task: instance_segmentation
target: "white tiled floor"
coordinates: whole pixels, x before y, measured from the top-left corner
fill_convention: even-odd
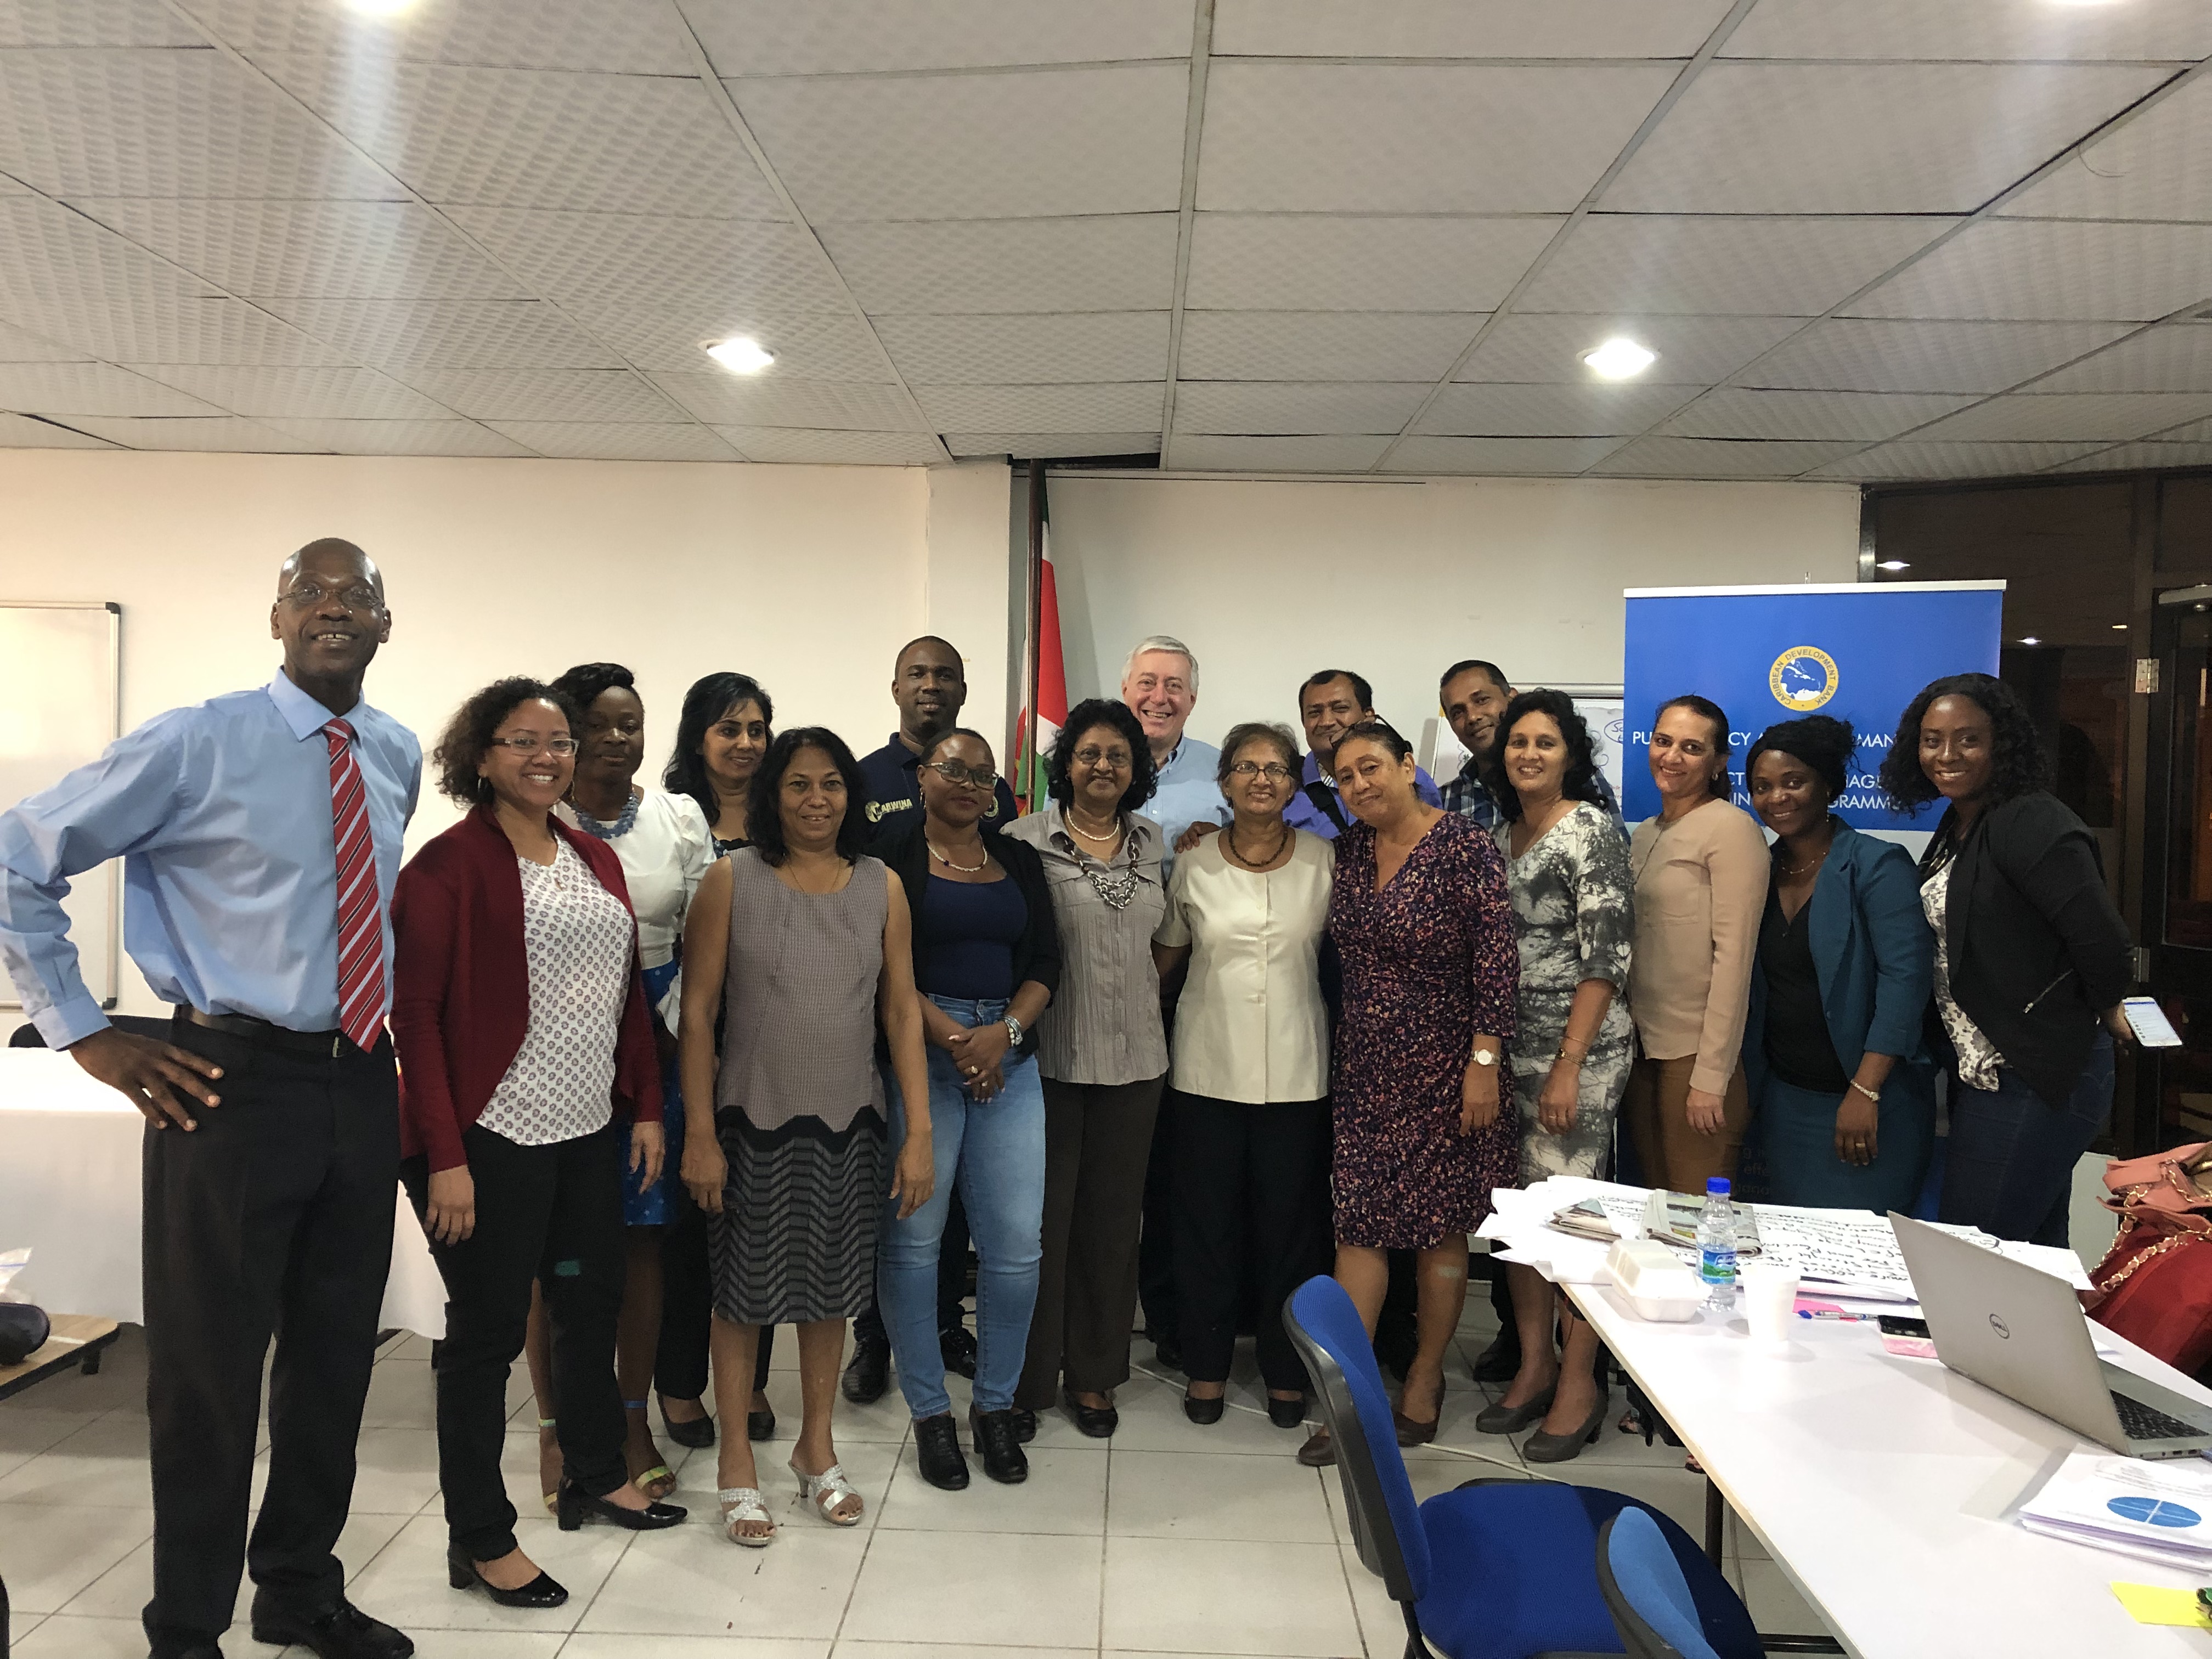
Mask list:
[[[353,1518],[340,1547],[356,1602],[411,1632],[424,1659],[929,1659],[1217,1655],[1395,1659],[1405,1645],[1401,1617],[1352,1548],[1334,1472],[1302,1469],[1291,1455],[1302,1437],[1267,1423],[1247,1351],[1231,1399],[1249,1407],[1203,1430],[1182,1416],[1180,1382],[1136,1376],[1119,1396],[1123,1427],[1111,1443],[1086,1440],[1058,1413],[1044,1417],[1026,1486],[1003,1489],[977,1474],[967,1492],[943,1493],[921,1481],[896,1389],[872,1408],[838,1407],[840,1457],[871,1506],[867,1522],[849,1533],[814,1522],[780,1477],[798,1416],[795,1372],[774,1378],[780,1443],[759,1449],[782,1533],[766,1552],[734,1549],[714,1527],[714,1454],[664,1443],[692,1522],[666,1533],[636,1537],[601,1525],[563,1535],[536,1510],[532,1412],[518,1367],[507,1460],[526,1549],[572,1591],[566,1607],[544,1615],[511,1612],[446,1586],[426,1343],[404,1338],[389,1345],[375,1368]],[[149,1590],[151,1512],[144,1479],[143,1353],[133,1330],[112,1352],[100,1377],[58,1377],[0,1407],[0,1566],[12,1599],[15,1659],[139,1659],[145,1650],[137,1616]],[[1492,1317],[1479,1287],[1455,1356],[1442,1434],[1445,1444],[1410,1451],[1407,1466],[1421,1498],[1485,1474],[1529,1478],[1510,1440],[1476,1434],[1470,1420],[1486,1398],[1465,1368],[1488,1337]],[[1703,1481],[1684,1471],[1680,1453],[1610,1432],[1560,1474],[1652,1501],[1701,1536]],[[1751,1537],[1731,1526],[1728,1568],[1764,1630],[1810,1632],[1820,1626]],[[229,1653],[275,1656],[246,1632],[244,1590]]]

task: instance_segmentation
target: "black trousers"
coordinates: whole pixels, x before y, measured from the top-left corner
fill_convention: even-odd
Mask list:
[[[1174,1255],[1185,1370],[1193,1381],[1226,1382],[1237,1328],[1241,1288],[1249,1276],[1258,1290],[1257,1356],[1265,1386],[1283,1392],[1307,1389],[1307,1375],[1283,1324],[1283,1306],[1300,1283],[1329,1268],[1330,1225],[1327,1184],[1333,1137],[1329,1101],[1248,1104],[1178,1092],[1173,1188]]]
[[[154,1531],[154,1593],[143,1618],[156,1659],[198,1644],[210,1645],[230,1626],[242,1562],[260,1590],[289,1609],[319,1614],[341,1599],[344,1572],[332,1552],[350,1507],[356,1443],[391,1251],[399,1155],[396,1073],[388,1039],[368,1054],[343,1041],[337,1055],[284,1051],[179,1021],[169,1040],[222,1066],[218,1108],[198,1109],[196,1130],[146,1128],[143,1147],[143,1272]],[[269,1480],[249,1544],[247,1522],[264,1359],[273,1335]]]
[[[654,1370],[654,1389],[664,1399],[702,1400],[708,1388],[713,1287],[706,1215],[684,1194],[679,1217],[662,1231],[663,1309]],[[754,1389],[765,1391],[770,1373],[775,1327],[767,1325],[759,1328]]]
[[[481,1563],[513,1552],[516,1516],[500,1468],[510,1369],[524,1346],[533,1281],[542,1285],[551,1332],[556,1433],[563,1455],[563,1478],[597,1497],[615,1490],[626,1480],[623,1402],[613,1368],[616,1331],[626,1275],[627,1238],[622,1205],[622,1136],[612,1124],[590,1135],[544,1146],[524,1147],[477,1125],[465,1131],[462,1141],[476,1192],[476,1225],[469,1239],[430,1249],[447,1289],[447,1331],[435,1358],[436,1408],[441,1482],[450,1540]],[[427,1158],[406,1159],[402,1176],[419,1214],[428,1204]]]
[[[1146,1170],[1138,1260],[1139,1306],[1146,1330],[1158,1337],[1179,1333],[1183,1322],[1180,1304],[1182,1279],[1176,1260],[1180,1242],[1176,1199],[1180,1125],[1188,1097],[1170,1088],[1164,1088]]]

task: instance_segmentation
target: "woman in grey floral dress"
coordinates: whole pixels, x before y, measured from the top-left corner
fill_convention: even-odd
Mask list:
[[[1620,826],[1593,801],[1595,757],[1586,725],[1565,693],[1540,689],[1516,696],[1505,712],[1489,785],[1501,815],[1493,832],[1505,862],[1520,957],[1519,1038],[1511,1053],[1513,1097],[1520,1118],[1523,1181],[1558,1175],[1602,1176],[1609,1167],[1613,1121],[1633,1062],[1633,1026],[1620,994],[1628,976],[1633,934],[1633,883]],[[1543,1419],[1522,1449],[1532,1462],[1571,1460],[1602,1423],[1607,1401],[1595,1371],[1596,1335],[1534,1267],[1508,1265],[1522,1362],[1504,1397],[1476,1419],[1481,1431],[1509,1433]],[[1566,1332],[1564,1356],[1554,1351],[1552,1332],[1555,1308]]]

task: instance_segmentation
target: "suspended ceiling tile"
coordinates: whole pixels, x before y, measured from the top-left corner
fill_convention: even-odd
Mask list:
[[[343,362],[343,354],[241,301],[128,291],[102,296],[93,293],[61,299],[14,299],[0,291],[0,313],[86,355],[115,362],[228,364],[326,364]]]
[[[52,340],[31,331],[0,324],[0,362],[84,362],[94,355],[62,342]]]
[[[1225,312],[1186,311],[1178,372],[1182,379],[1197,380],[1404,380],[1432,383],[1447,373],[1486,319],[1482,313]]]
[[[2051,175],[2005,204],[2002,210],[2006,216],[2206,221],[2212,218],[2212,79],[2201,76],[2080,154],[2069,158]]]
[[[1672,82],[1674,66],[1510,67],[1457,64],[1328,64],[1227,61],[1214,65],[1207,88],[1197,204],[1206,210],[1496,213],[1569,211],[1582,199]]]
[[[2159,443],[2212,442],[2212,418],[2191,422],[2168,428],[2163,428],[2147,434],[2148,441]]]
[[[700,461],[739,462],[744,458],[708,428],[692,422],[521,421],[487,422],[497,432],[544,457],[574,459]]]
[[[1044,433],[945,434],[945,447],[957,458],[1007,455],[1015,459],[1138,455],[1158,453],[1162,434],[1155,429],[1147,431],[1103,433]]]
[[[1789,478],[1848,453],[1856,446],[1850,443],[1794,441],[1751,441],[1654,435],[1643,437],[1623,447],[1592,470],[1602,474],[1693,479]]]
[[[1620,447],[1620,438],[1413,436],[1401,441],[1379,471],[1385,473],[1500,476],[1579,474]]]
[[[607,422],[665,422],[680,419],[683,411],[641,375],[624,370],[576,369],[414,370],[408,377],[410,385],[456,414],[479,420]]]
[[[715,0],[714,3],[685,5],[685,12],[718,70],[728,76],[819,75],[1003,67],[1189,57],[1194,44],[1191,0],[1119,0],[1113,5],[1039,4],[1032,0],[812,0],[798,6],[785,0]]]
[[[1472,312],[1495,309],[1565,222],[1556,217],[1497,218],[1251,216],[1200,213],[1194,222],[1186,305],[1201,310]]]
[[[1382,7],[1369,0],[1218,0],[1212,46],[1213,55],[1498,58],[1687,58],[1729,10],[1729,0],[1398,0]]]
[[[1998,396],[1953,416],[1915,435],[1934,441],[2103,440],[2108,441],[2132,439],[2203,416],[2212,416],[2212,393],[2061,393]]]
[[[1815,470],[1810,477],[1858,480],[1979,478],[2029,474],[2062,463],[2102,447],[2094,442],[1943,442],[1915,441],[1884,444],[1841,459]]]
[[[703,373],[714,367],[704,353],[707,345],[734,337],[753,337],[775,356],[777,373],[794,380],[881,383],[889,373],[883,353],[866,325],[854,315],[766,312],[733,302],[678,311],[648,310],[595,301],[571,303],[570,311],[588,331],[641,370]]]
[[[1832,319],[1818,321],[1744,371],[1742,383],[1757,386],[1875,392],[1994,393],[2108,343],[2129,331],[2125,323],[1917,321]]]
[[[64,425],[14,413],[0,413],[0,448],[79,448],[99,449],[113,447],[106,441]]]
[[[1174,211],[1180,198],[1188,64],[1176,63],[1003,73],[732,81],[730,91],[776,171],[811,222],[1018,217]]]
[[[55,196],[188,198],[389,198],[400,194],[391,180],[252,75],[211,51],[126,50],[92,52],[28,51],[0,52],[0,168]]]
[[[136,296],[205,295],[215,292],[206,283],[164,262],[58,203],[37,196],[0,198],[0,313],[11,302],[51,301],[59,305],[97,307]]]
[[[21,47],[90,48],[204,46],[204,38],[155,0],[9,0],[0,6],[0,48]]]
[[[2051,3],[2049,0],[1980,0],[1973,3],[1930,3],[1918,0],[1760,0],[1722,48],[1723,57],[1996,60],[2197,59],[2212,55],[2212,16],[2198,0],[2133,0],[2118,5]]]
[[[621,368],[621,362],[550,305],[536,301],[297,300],[269,300],[268,309],[361,361],[399,374],[419,369],[515,368]]]
[[[1577,225],[1516,305],[1521,311],[1666,313],[1818,315],[1941,234],[1953,222],[1929,217],[1801,218],[1592,215]]]
[[[2212,392],[2212,325],[2199,322],[2169,325],[2144,330],[2035,383],[2033,392]]]
[[[76,428],[125,447],[142,450],[240,453],[302,453],[318,447],[268,425],[239,416],[145,418],[80,416],[70,422]]]
[[[914,392],[934,429],[1088,432],[1132,430],[1159,423],[1164,392],[1164,382],[1095,384],[988,386],[916,386]]]
[[[2212,441],[2185,443],[2145,442],[2127,444],[2100,451],[2050,469],[2054,471],[2074,472],[2129,471],[2212,466]]]
[[[334,0],[191,0],[191,9],[218,36],[250,56],[286,52],[318,53],[355,62],[398,58],[431,63],[591,70],[636,75],[688,75],[694,71],[672,9],[662,0],[426,0],[385,17],[365,15]]]
[[[256,417],[450,418],[452,412],[374,370],[352,367],[201,366],[143,363],[141,372],[235,414]]]
[[[1170,313],[1164,312],[1088,313],[1056,316],[1006,314],[981,316],[880,315],[874,319],[877,331],[902,376],[911,383],[1005,385],[1084,381],[1161,381],[1167,372]]]
[[[1487,436],[1622,436],[1641,433],[1703,390],[1697,385],[1584,382],[1571,384],[1455,384],[1444,388],[1418,424],[1419,434]]]
[[[427,198],[436,203],[732,218],[777,218],[783,210],[702,83],[693,79],[397,64],[370,73],[347,60],[295,54],[265,60],[284,84]]]
[[[1674,384],[1709,383],[1723,380],[1763,350],[1805,325],[1805,319],[1772,316],[1639,316],[1619,314],[1516,313],[1500,319],[1456,378],[1465,381],[1589,383],[1594,378],[1582,357],[1613,337],[1628,337],[1657,354],[1658,362],[1647,372]]]
[[[799,428],[779,427],[720,426],[715,429],[750,459],[758,462],[794,464],[926,465],[942,463],[945,456],[933,436],[903,432]]]
[[[462,420],[287,419],[268,422],[270,425],[319,452],[356,455],[413,455],[459,457],[526,457],[530,452],[514,441],[472,422]]]
[[[1178,388],[1173,437],[1193,434],[1269,435],[1322,434],[1395,434],[1413,414],[1430,388],[1419,383],[1217,382],[1185,380]]]
[[[1173,301],[1177,221],[1174,213],[1073,218],[837,225],[822,228],[823,241],[860,304],[871,313],[979,313],[1167,309]]]
[[[1968,396],[1717,387],[1669,417],[1662,430],[1674,435],[1721,438],[1872,441],[1888,438],[1938,418],[1974,401]]]
[[[414,298],[525,298],[529,292],[418,204],[393,201],[181,201],[111,198],[80,199],[70,204],[133,241],[232,293],[246,297]]]
[[[1382,435],[1285,435],[1267,436],[1178,434],[1171,440],[1163,458],[1164,468],[1188,471],[1244,471],[1294,473],[1365,472],[1381,458],[1391,440]]]
[[[2212,224],[2190,225],[1992,220],[1973,225],[1850,307],[1851,315],[2007,319],[2154,319],[2212,295]]]
[[[21,413],[52,416],[211,416],[223,412],[221,407],[121,368],[100,362],[24,362],[0,364],[0,408]]]
[[[459,207],[453,218],[535,292],[556,301],[608,307],[649,307],[672,312],[708,312],[736,305],[763,310],[849,313],[848,301],[803,228],[786,222]]]
[[[2167,77],[2164,68],[2027,64],[1713,64],[1701,74],[1604,193],[1607,210],[1723,213],[1962,213],[1972,210]]]
[[[858,431],[916,431],[925,429],[896,386],[810,382],[775,376],[740,377],[717,368],[707,373],[657,373],[648,378],[698,419],[718,424]]]

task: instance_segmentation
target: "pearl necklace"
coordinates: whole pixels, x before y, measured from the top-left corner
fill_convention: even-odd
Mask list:
[[[973,866],[958,865],[925,837],[925,842],[932,856],[948,868],[967,873],[981,872],[988,866],[989,860],[988,850],[982,850],[981,861]]]

